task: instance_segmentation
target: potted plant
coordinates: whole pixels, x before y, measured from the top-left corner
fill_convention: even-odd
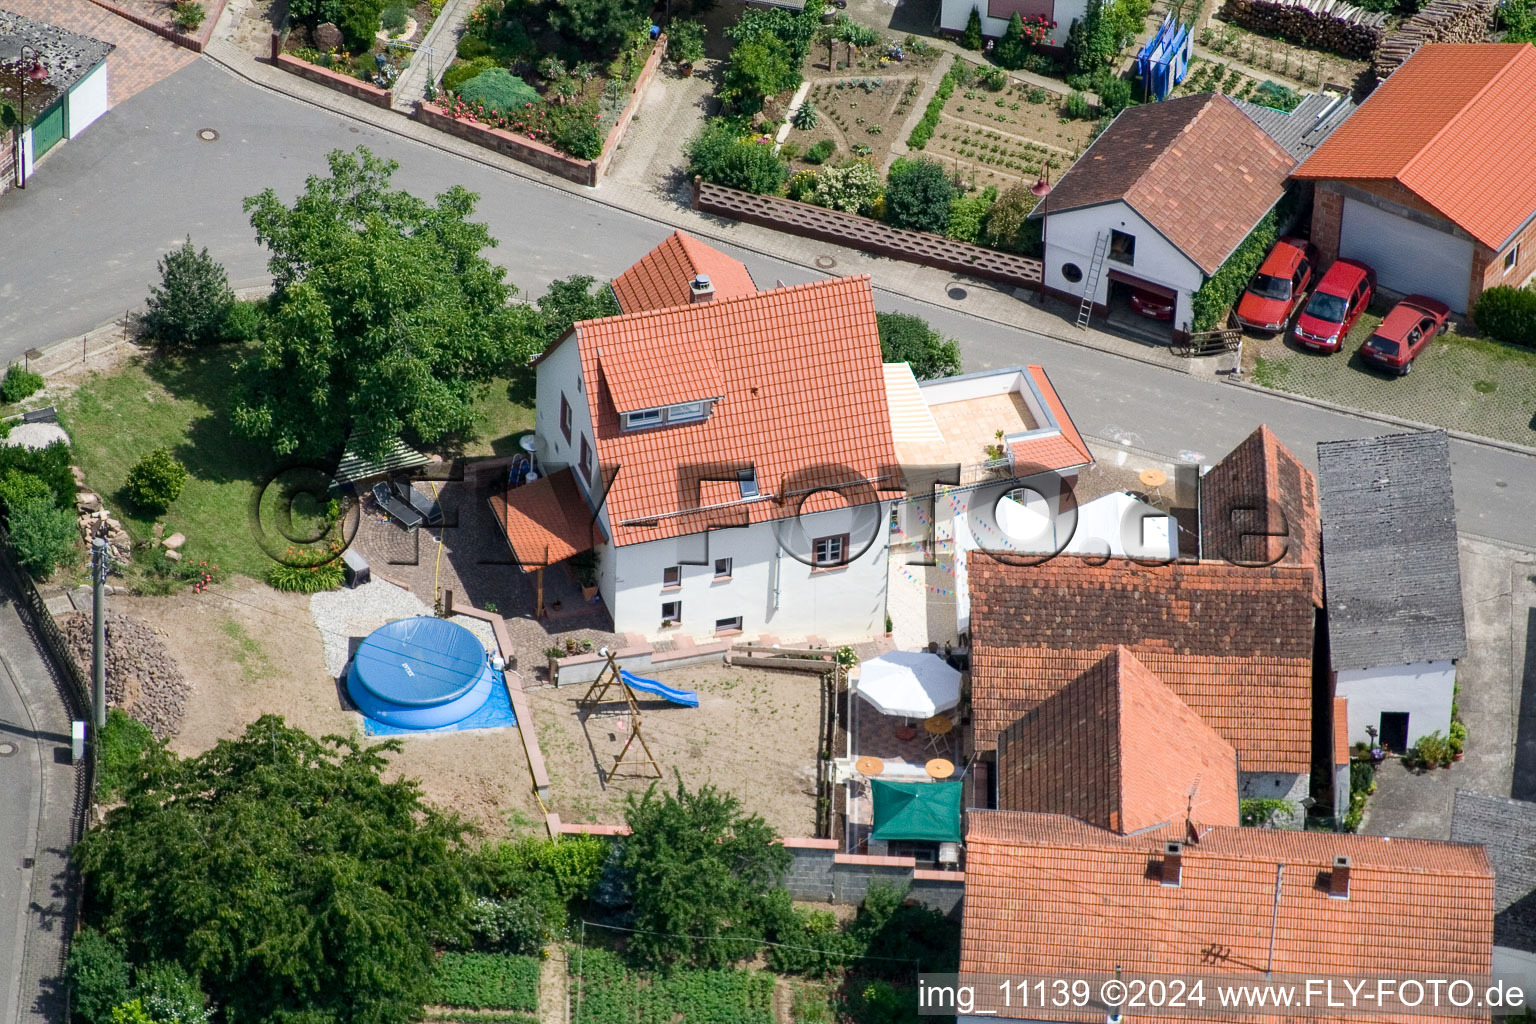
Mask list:
[[[1452,722],[1449,731],[1447,742],[1451,752],[1453,761],[1461,761],[1464,756],[1464,749],[1467,736],[1467,731],[1463,722],[1458,719]]]
[[[576,583],[581,589],[584,601],[591,602],[598,594],[598,566],[596,552],[588,551],[574,556],[571,563],[573,575]]]
[[[1369,756],[1370,762],[1374,765],[1378,765],[1382,763],[1385,757],[1385,753],[1384,748],[1379,747],[1372,747],[1369,752]]]
[[[573,655],[577,652],[578,646],[578,641],[573,637],[568,637],[565,641],[565,654]]]

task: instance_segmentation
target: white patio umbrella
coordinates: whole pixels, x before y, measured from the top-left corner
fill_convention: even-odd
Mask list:
[[[889,653],[861,663],[857,692],[883,714],[916,719],[925,719],[955,707],[960,701],[961,673],[940,656],[927,652],[898,652]]]

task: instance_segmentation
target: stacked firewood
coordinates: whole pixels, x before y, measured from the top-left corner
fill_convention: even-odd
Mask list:
[[[1414,16],[1385,36],[1375,54],[1373,64],[1377,77],[1384,79],[1404,63],[1423,44],[1433,42],[1476,43],[1486,41],[1492,29],[1496,5],[1492,0],[1430,0]]]
[[[1340,0],[1227,0],[1222,10],[1222,16],[1226,21],[1257,33],[1273,37],[1278,36],[1311,48],[1325,50],[1355,59],[1369,59],[1385,35],[1386,13],[1368,11]]]

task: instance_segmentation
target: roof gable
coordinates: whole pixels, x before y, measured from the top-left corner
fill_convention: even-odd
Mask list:
[[[1205,824],[1238,825],[1237,766],[1235,751],[1225,741],[1125,647],[1116,647],[1088,670],[1002,731],[998,738],[998,800],[1000,809],[1063,813],[1122,834],[1191,818]]]
[[[715,300],[754,294],[757,290],[745,265],[679,230],[675,232],[614,280],[612,289],[622,311],[627,314],[688,304],[691,300],[690,283],[700,274],[707,275],[714,288]]]
[[[1493,876],[1482,848],[1462,844],[1298,831],[1221,827],[1204,830],[1182,847],[1180,885],[1163,886],[1159,879],[1165,841],[1189,838],[1179,829],[1122,837],[1060,815],[971,810],[968,817],[961,974],[1054,975],[1112,972],[1121,967],[1129,974],[1221,973],[1234,979],[1262,978],[1268,965],[1276,973],[1417,974],[1428,965],[1452,975],[1487,973],[1492,961]],[[1328,884],[1337,855],[1351,858],[1349,899],[1330,898]],[[1015,1008],[1010,1015],[1035,1019],[1088,1020],[1079,1012]],[[1188,1021],[1189,1016],[1138,1011],[1137,1021]],[[1255,1016],[1230,1019],[1257,1022],[1279,1018]]]
[[[1443,430],[1318,443],[1318,458],[1330,658],[1334,671],[1411,664],[1464,657],[1466,644],[1453,487],[1447,434]]]
[[[1209,275],[1214,272],[1283,194],[1287,176],[1296,164],[1290,154],[1223,95],[1203,94],[1125,109],[1069,170],[1050,196],[1049,212],[1060,212],[1122,200]]]
[[[1536,120],[1529,116],[1536,99],[1536,48],[1529,44],[1467,44],[1433,43],[1424,45],[1370,95],[1351,116],[1297,169],[1296,177],[1309,180],[1396,179],[1482,243],[1497,251],[1536,211]]]
[[[1320,519],[1315,475],[1286,448],[1266,425],[1262,425],[1200,478],[1201,557],[1240,564],[1276,564],[1321,566]],[[1321,571],[1313,574],[1312,601],[1321,608],[1323,596]]]
[[[1311,600],[1313,568],[1290,566],[1244,568],[1208,562],[1147,566],[1116,558],[1099,565],[1073,556],[1058,556],[1041,565],[1004,565],[1002,553],[970,552],[967,565],[971,601],[973,726],[977,750],[993,749],[1000,731],[1102,659],[1115,646],[1125,646],[1237,750],[1243,771],[1305,772],[1311,760],[1311,665],[1314,611]]]

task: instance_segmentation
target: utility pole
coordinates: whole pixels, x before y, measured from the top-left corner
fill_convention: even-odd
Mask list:
[[[104,592],[109,561],[107,540],[98,536],[92,542],[93,624],[94,715],[96,728],[100,731],[106,724],[105,651],[105,623]]]

